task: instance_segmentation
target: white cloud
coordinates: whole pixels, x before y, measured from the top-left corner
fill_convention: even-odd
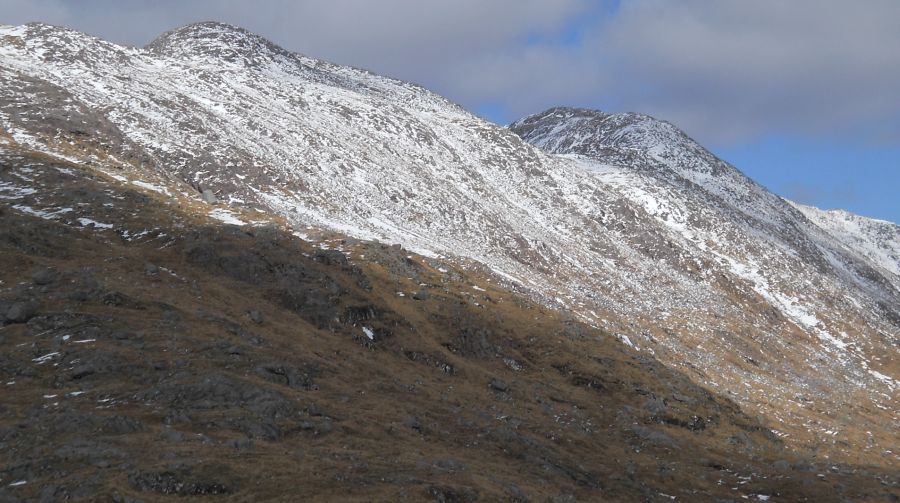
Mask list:
[[[420,83],[473,109],[486,102],[506,109],[513,117],[561,104],[642,111],[672,121],[705,142],[745,141],[761,134],[783,132],[824,136],[852,133],[862,137],[896,142],[900,135],[900,35],[900,1],[874,0],[856,3],[833,0],[681,0],[628,0],[613,12],[605,2],[586,0],[453,0],[361,0],[244,2],[235,0],[160,1],[62,0],[0,0],[0,23],[19,23],[37,19],[70,26],[120,43],[143,44],[166,29],[196,21],[214,19],[243,26],[292,50]],[[572,23],[581,21],[579,44],[560,38]],[[541,43],[525,43],[531,37]]]

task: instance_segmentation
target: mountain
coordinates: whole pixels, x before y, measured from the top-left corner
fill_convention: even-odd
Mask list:
[[[143,48],[122,47],[68,29],[38,24],[0,29],[0,149],[16,153],[18,178],[5,180],[0,191],[12,214],[43,216],[61,224],[79,203],[76,190],[67,203],[43,208],[26,171],[39,158],[42,171],[59,162],[112,180],[199,219],[241,225],[272,221],[307,242],[323,242],[339,232],[346,239],[395,243],[438,268],[489,279],[496,289],[541,304],[540,316],[563,316],[559,323],[584,324],[593,331],[575,337],[586,355],[612,344],[631,347],[632,357],[648,358],[732,401],[764,424],[794,452],[836,462],[895,469],[900,329],[900,239],[895,225],[798,206],[770,192],[703,148],[673,125],[642,115],[555,108],[501,128],[420,87],[292,53],[244,30],[219,23],[200,23],[168,32]],[[187,233],[187,224],[145,222],[143,229],[125,227],[120,213],[106,220],[90,215],[78,217],[111,226],[121,236]],[[564,344],[566,329],[545,334]],[[472,334],[465,344],[490,345]],[[548,361],[534,361],[536,370],[553,367]],[[370,251],[350,256],[364,263]],[[442,329],[458,331],[458,319]]]

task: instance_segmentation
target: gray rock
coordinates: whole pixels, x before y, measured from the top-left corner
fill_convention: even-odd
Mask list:
[[[138,394],[138,399],[159,403],[188,412],[193,410],[232,409],[240,409],[254,413],[261,417],[272,418],[278,416],[288,416],[293,410],[292,403],[280,394],[249,382],[218,374],[212,374],[199,379],[193,379],[189,382],[158,384]]]
[[[483,358],[495,356],[497,354],[497,350],[491,340],[493,336],[493,331],[488,328],[466,326],[460,332],[453,342],[452,345],[453,350],[465,356],[471,356]]]
[[[179,410],[170,411],[166,416],[163,421],[165,425],[180,424],[190,424],[192,421],[190,417],[186,412]]]
[[[327,250],[319,249],[314,252],[312,259],[315,261],[327,265],[334,265],[345,266],[349,264],[349,262],[345,254],[338,250]]]
[[[308,390],[314,386],[313,377],[317,372],[314,370],[307,370],[299,369],[284,363],[269,363],[258,366],[256,369],[257,374],[269,381],[278,384],[284,385],[292,388]]]
[[[511,484],[506,487],[507,496],[510,503],[528,503],[530,500],[526,494],[517,486],[513,484]]]
[[[143,430],[143,424],[136,420],[126,416],[114,416],[106,419],[101,429],[104,433],[113,434],[126,434],[138,432]]]
[[[39,501],[42,503],[48,503],[70,499],[68,492],[65,488],[51,484],[52,485],[47,485],[41,488]]]
[[[256,310],[250,310],[247,314],[251,321],[257,324],[262,324],[264,321],[264,316],[260,311]]]
[[[437,470],[451,473],[464,471],[468,468],[464,463],[450,458],[441,458],[432,460],[431,466]]]
[[[177,443],[181,443],[185,441],[185,436],[182,432],[175,430],[167,429],[160,435],[162,439],[168,442]]]
[[[279,427],[273,422],[266,420],[247,420],[239,424],[239,429],[245,433],[248,438],[259,438],[268,441],[276,441],[280,439],[282,435]]]
[[[56,280],[58,275],[56,271],[52,269],[49,268],[38,271],[32,275],[32,279],[35,284],[40,286],[52,284]]]
[[[422,428],[421,422],[417,417],[413,416],[406,416],[403,420],[403,424],[408,427],[417,431],[421,432]]]
[[[26,302],[15,302],[8,310],[5,315],[7,323],[25,323],[35,315],[37,311],[38,305],[35,301],[28,301]]]
[[[154,264],[147,262],[149,263],[145,263],[144,268],[146,276],[147,275],[157,275],[159,272],[159,267]]]
[[[663,416],[666,414],[668,407],[663,399],[654,397],[647,400],[644,405],[644,409],[652,415],[653,417],[658,418]]]
[[[201,478],[189,473],[167,472],[134,472],[128,478],[129,482],[135,489],[145,492],[152,492],[160,494],[185,496],[194,495],[214,495],[227,494],[232,492],[226,484],[218,479]],[[226,476],[219,474],[223,480],[227,480]]]
[[[631,429],[639,439],[653,445],[664,447],[674,448],[678,446],[678,442],[673,438],[665,433],[654,429],[639,425],[632,425]]]
[[[495,378],[489,383],[489,386],[492,390],[500,392],[507,392],[509,389],[509,385],[505,381]]]
[[[112,499],[113,503],[144,503],[144,500],[128,496],[124,496],[117,494],[113,494]]]
[[[55,450],[55,456],[63,460],[72,461],[87,462],[93,464],[98,461],[112,459],[124,459],[128,457],[127,453],[117,448],[99,441],[76,438],[66,443]]]
[[[773,467],[776,471],[784,473],[785,472],[789,472],[791,469],[791,465],[788,461],[784,460],[778,460],[773,463]]]
[[[228,445],[238,451],[248,451],[254,449],[254,441],[250,438],[242,438],[234,439],[228,442]]]
[[[96,373],[96,370],[94,366],[87,364],[83,365],[80,365],[72,369],[68,377],[72,380],[78,380]]]
[[[440,503],[452,503],[473,502],[479,500],[479,494],[477,490],[469,487],[460,487],[438,486],[432,485],[427,488],[428,495],[432,497],[435,502]]]
[[[695,404],[696,400],[689,396],[676,392],[672,394],[672,398],[677,401],[688,404]]]
[[[421,288],[413,295],[413,299],[418,300],[426,300],[430,298],[430,294],[428,290],[425,288]]]
[[[214,204],[218,202],[217,198],[211,189],[204,189],[201,194],[203,201],[209,204]]]

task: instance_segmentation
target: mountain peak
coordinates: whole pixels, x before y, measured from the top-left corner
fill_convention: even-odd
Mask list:
[[[217,37],[231,34],[247,36],[254,36],[251,32],[238,26],[216,21],[203,21],[182,26],[165,32],[154,40],[150,45],[161,39],[184,38],[205,38]]]
[[[617,113],[611,114],[592,109],[557,107],[524,118],[509,125],[510,130],[527,142],[551,154],[574,154],[598,160],[609,159],[610,154],[615,157],[640,155],[652,165],[678,174],[696,182],[705,181],[708,176],[719,176],[727,173],[742,177],[735,169],[716,157],[672,123],[639,113]]]
[[[98,40],[90,36],[67,27],[38,22],[31,22],[23,25],[4,25],[0,24],[0,37],[11,37],[22,38],[31,40],[69,39],[86,38]]]
[[[126,48],[100,39],[90,35],[67,27],[35,22],[16,26],[0,25],[0,45],[10,50],[9,54],[26,53],[33,55],[43,64],[51,62],[66,63],[76,61],[89,64],[101,59],[122,62]]]
[[[595,155],[599,149],[615,147],[645,150],[659,150],[674,146],[694,143],[685,133],[670,123],[640,113],[607,113],[597,110],[581,108],[555,107],[540,113],[526,117],[510,125],[510,129],[528,142],[551,153],[566,154]]]
[[[241,63],[251,66],[257,66],[271,62],[274,57],[288,54],[288,52],[270,41],[243,28],[225,23],[210,21],[204,21],[187,25],[164,33],[145,46],[145,49],[157,55],[187,58],[211,58],[231,63]]]

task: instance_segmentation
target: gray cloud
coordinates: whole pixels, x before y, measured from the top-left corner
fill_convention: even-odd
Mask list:
[[[896,127],[896,119],[900,114],[900,58],[899,1],[881,0],[853,3],[834,0],[756,0],[749,2],[739,0],[663,2],[656,0],[625,2],[610,30],[594,40],[612,56],[626,81],[645,83],[640,93],[629,93],[627,86],[618,86],[622,99],[636,107],[672,118],[688,129],[719,140],[740,139],[772,130],[816,134],[859,132],[873,136],[879,129]]]
[[[748,140],[766,132],[827,136],[852,133],[873,141],[900,137],[900,32],[900,1],[874,0],[856,4],[834,0],[736,0],[704,1],[629,0],[614,10],[607,3],[588,0],[453,0],[361,0],[244,2],[235,0],[160,1],[64,0],[0,0],[0,22],[15,24],[35,20],[67,25],[116,42],[142,45],[166,29],[196,21],[212,19],[240,25],[269,38],[291,50],[417,82],[473,109],[488,103],[506,110],[512,118],[558,104],[641,111],[675,122],[702,141],[717,144]],[[563,37],[570,23],[582,21],[577,44]]]
[[[188,2],[177,0],[149,1],[83,0],[76,3],[59,0],[0,0],[0,23],[17,24],[35,20],[68,26],[117,43],[143,45],[165,30],[197,21],[214,20],[236,24],[262,35],[287,48],[313,57],[369,69],[379,73],[419,83],[467,106],[476,107],[480,102],[511,101],[515,112],[532,109],[536,101],[530,95],[547,95],[553,84],[551,80],[538,87],[545,91],[537,92],[523,84],[534,81],[535,76],[548,77],[546,68],[559,68],[560,73],[569,73],[578,67],[579,61],[570,61],[562,69],[552,53],[534,48],[524,48],[524,41],[531,36],[552,37],[562,32],[565,23],[590,7],[590,0],[559,0],[552,2],[540,0],[455,0],[451,2],[423,0],[346,0],[314,1],[271,0],[264,2],[228,0],[199,0]],[[512,93],[503,86],[514,78],[522,83]],[[496,70],[502,67],[507,77]]]
[[[345,0],[311,1],[273,0],[258,2],[227,0],[197,0],[190,2],[175,0],[122,2],[114,0],[84,0],[77,2],[58,0],[0,0],[0,22],[18,23],[36,20],[69,26],[115,42],[142,46],[164,30],[197,21],[214,20],[232,23],[250,29],[290,49],[316,57],[372,68],[383,72],[418,73],[422,69],[456,62],[515,44],[530,34],[551,34],[560,30],[567,19],[587,8],[588,0],[560,0],[551,3],[539,0],[497,0],[489,2],[478,0],[431,1],[413,0]]]

